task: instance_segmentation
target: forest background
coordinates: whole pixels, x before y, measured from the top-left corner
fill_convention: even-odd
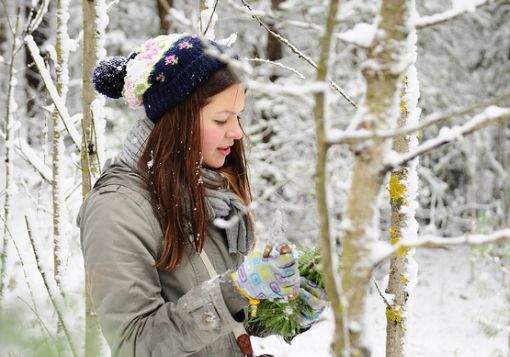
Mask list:
[[[106,159],[116,155],[130,126],[143,112],[130,111],[122,101],[106,101],[90,93],[90,78],[82,73],[104,55],[127,55],[149,37],[170,32],[199,32],[232,46],[240,55],[250,91],[243,119],[251,147],[249,157],[258,239],[260,243],[288,240],[300,246],[324,246],[324,208],[328,219],[327,236],[335,253],[340,254],[349,226],[349,200],[353,191],[353,168],[361,150],[350,130],[360,128],[371,99],[367,97],[367,68],[371,68],[378,24],[384,23],[384,6],[397,5],[408,10],[411,44],[402,58],[414,57],[398,75],[401,112],[413,113],[413,119],[433,123],[408,134],[421,143],[438,138],[446,138],[407,167],[416,169],[416,178],[406,180],[417,192],[406,199],[416,223],[407,224],[412,238],[453,237],[452,244],[465,243],[460,237],[474,237],[475,245],[445,250],[447,243],[428,244],[442,249],[419,252],[416,265],[412,257],[414,250],[404,246],[407,285],[403,290],[415,300],[414,307],[404,300],[401,315],[395,314],[398,294],[387,292],[389,259],[382,259],[373,270],[366,292],[365,318],[360,324],[372,339],[357,346],[356,315],[352,317],[343,341],[336,339],[341,315],[333,308],[311,334],[331,335],[336,347],[331,353],[327,342],[321,351],[325,355],[336,354],[352,338],[352,355],[369,345],[373,355],[390,355],[388,322],[408,331],[397,339],[404,348],[392,355],[502,356],[510,354],[510,246],[507,239],[510,222],[510,128],[507,109],[510,105],[510,1],[339,1],[337,12],[332,10],[333,1],[288,0],[256,1],[87,1],[27,1],[3,0],[0,9],[0,167],[1,229],[0,264],[1,352],[41,355],[96,355],[97,348],[107,354],[104,342],[92,342],[95,328],[86,323],[93,314],[85,293],[85,281],[76,218],[83,196],[99,174]],[[395,186],[389,173],[374,200],[362,203],[374,208],[372,235],[382,242],[397,243],[394,231]],[[445,343],[445,335],[424,343],[414,331],[420,326],[442,331],[440,322],[412,321],[412,311],[424,312],[425,308],[472,327],[476,337],[452,333],[453,343]],[[279,339],[257,341],[259,351],[300,354],[287,348]],[[495,119],[490,125],[463,132],[446,131],[484,118]],[[319,121],[322,117],[324,137],[331,142],[320,166]],[[315,345],[316,336],[307,334],[294,344]],[[454,297],[433,299],[444,293],[433,289],[446,285]],[[436,279],[455,266],[460,274]],[[328,288],[339,290],[343,282],[333,281]],[[437,273],[418,278],[416,270]],[[460,314],[458,308],[466,298],[470,302]],[[327,30],[332,11],[335,23]],[[324,86],[327,77],[336,87]],[[371,251],[384,255],[387,248]],[[407,70],[415,65],[417,76]],[[490,244],[477,244],[485,240],[496,241]]]

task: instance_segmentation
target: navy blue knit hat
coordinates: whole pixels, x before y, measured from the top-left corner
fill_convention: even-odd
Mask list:
[[[93,75],[93,81],[97,91],[111,98],[117,98],[124,96],[130,107],[135,108],[144,105],[147,118],[156,123],[166,111],[183,101],[188,96],[203,82],[210,78],[215,72],[226,64],[214,57],[205,53],[203,43],[197,35],[177,34],[159,36],[148,40],[128,57],[111,57],[103,59],[96,68]],[[209,40],[210,44],[216,47],[222,54],[226,51],[215,42]],[[233,55],[232,59],[238,59],[238,55]]]

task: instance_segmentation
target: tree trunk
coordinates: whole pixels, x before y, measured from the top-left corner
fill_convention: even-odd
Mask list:
[[[327,199],[327,143],[325,131],[325,108],[326,104],[325,95],[325,91],[316,92],[314,112],[317,157],[316,161],[315,181],[317,205],[320,223],[321,261],[322,269],[324,276],[325,287],[333,308],[336,332],[333,344],[333,355],[339,357],[343,355],[345,346],[344,342],[345,321],[343,320],[344,308],[340,299],[339,289],[341,285],[336,281],[339,271],[337,255],[337,247],[330,235],[329,218]],[[317,74],[316,79],[319,82],[325,82],[327,77],[329,57],[332,37],[331,36],[335,23],[339,0],[330,0],[328,8],[328,16],[326,26],[323,37],[321,39]]]
[[[391,260],[387,293],[392,294],[394,299],[386,310],[387,323],[386,350],[386,357],[400,357],[406,355],[406,339],[408,327],[408,300],[411,295],[411,289],[415,285],[417,264],[412,257],[415,250],[401,249]],[[417,239],[418,224],[415,218],[415,210],[418,204],[416,200],[418,179],[416,169],[419,159],[415,159],[407,166],[392,172],[389,185],[391,212],[391,224],[390,231],[392,244],[396,244],[402,239]],[[418,95],[418,83],[415,65],[409,69],[402,88],[401,113],[398,123],[399,128],[417,124],[419,113],[417,106]],[[415,148],[418,142],[415,134],[411,135],[401,135],[394,138],[393,143],[393,150],[402,154],[406,153]]]
[[[159,33],[163,35],[169,33],[170,29],[170,24],[167,18],[168,12],[168,10],[172,8],[173,6],[173,0],[156,0],[160,25],[160,29]]]
[[[60,172],[61,160],[64,150],[64,144],[62,135],[64,126],[58,115],[58,111],[55,108],[52,114],[53,132],[52,157],[52,182],[53,220],[53,247],[54,277],[62,295],[64,295],[64,290],[62,287],[62,269],[66,257],[62,256],[61,217],[62,216],[61,209],[63,200],[60,187],[61,181],[61,176]],[[63,104],[65,104],[68,88],[67,89],[68,77],[68,61],[69,53],[67,44],[68,38],[67,26],[69,7],[69,0],[57,0],[56,7],[56,17],[57,23],[56,40],[56,44],[55,48],[57,57],[56,70],[56,88]]]
[[[267,37],[267,59],[272,61],[276,61],[282,58],[282,52],[283,54],[282,46],[281,42],[273,36],[268,32]],[[278,11],[279,6],[284,0],[271,0],[271,8],[274,12]],[[277,34],[278,32],[273,23],[269,24],[269,29]],[[274,82],[278,79],[279,75],[271,75],[269,81]]]
[[[84,199],[91,188],[91,177],[100,170],[97,166],[97,154],[95,145],[92,134],[93,130],[92,103],[96,97],[91,79],[97,60],[97,22],[98,16],[97,11],[98,3],[102,3],[104,0],[83,0],[83,80],[82,84],[83,90],[83,94],[82,103],[83,107],[82,130],[81,164],[82,178],[82,195]],[[90,298],[87,276],[85,274],[85,296],[86,300],[85,309],[85,357],[94,357],[100,355],[100,332],[97,317],[93,310],[92,302]]]
[[[42,122],[40,118],[36,118],[39,108],[37,100],[38,98],[38,93],[40,93],[43,87],[43,83],[35,68],[34,69],[32,58],[28,49],[25,46],[25,63],[27,68],[24,72],[25,81],[24,88],[26,99],[25,104],[27,120],[30,122],[26,126],[26,139],[28,144],[30,145],[41,142],[46,143],[46,138],[40,138],[41,132],[45,132],[41,128]],[[44,48],[44,45],[47,39],[47,33],[50,31],[47,17],[45,15],[40,24],[32,33],[35,42],[40,49]],[[25,5],[25,18],[28,19],[30,14],[36,10],[30,5]],[[42,58],[46,57],[46,53],[41,51]],[[49,8],[54,7],[50,1]]]
[[[352,179],[345,212],[346,226],[342,241],[342,290],[345,294],[349,318],[349,338],[353,356],[371,356],[371,351],[363,336],[365,329],[365,308],[367,294],[372,272],[370,257],[378,238],[377,198],[385,177],[382,163],[390,148],[391,142],[386,139],[377,138],[353,147],[355,157]],[[380,9],[375,38],[368,51],[368,60],[364,67],[363,72],[367,85],[366,93],[355,118],[359,123],[358,127],[370,130],[390,129],[395,126],[399,117],[400,90],[403,72],[409,64],[407,40],[413,25],[411,19],[414,4],[414,0],[382,0]],[[342,341],[341,331],[335,330],[335,341]]]
[[[15,110],[14,105],[14,95],[15,89],[14,72],[15,52],[18,45],[17,40],[19,25],[20,9],[18,8],[16,16],[16,20],[12,42],[11,51],[11,55],[9,67],[7,96],[6,103],[6,111],[4,132],[5,134],[5,190],[3,216],[4,225],[2,235],[2,249],[0,252],[0,309],[4,293],[7,269],[6,265],[8,250],[8,230],[10,211],[10,203],[12,187],[12,175],[13,169],[12,152],[10,148],[13,146],[10,142],[11,138],[11,124],[12,116]]]

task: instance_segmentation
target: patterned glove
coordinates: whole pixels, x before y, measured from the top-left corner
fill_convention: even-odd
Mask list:
[[[300,282],[299,298],[307,304],[311,309],[307,311],[302,311],[299,317],[296,321],[302,329],[307,329],[317,322],[321,314],[324,310],[327,304],[327,296],[324,290],[320,288],[313,282],[301,277]]]
[[[278,250],[274,250],[268,257],[264,257],[261,252],[254,252],[250,253],[236,271],[231,274],[233,282],[241,293],[251,301],[261,299],[279,299],[297,293],[300,281],[297,260],[292,253],[284,254],[278,253]]]

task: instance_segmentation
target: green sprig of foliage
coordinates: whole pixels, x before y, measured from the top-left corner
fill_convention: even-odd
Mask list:
[[[287,339],[291,338],[300,333],[301,329],[297,321],[300,317],[302,312],[306,314],[312,312],[310,306],[298,298],[291,300],[261,300],[257,308],[256,317],[250,317],[246,323],[246,327],[249,332],[258,336],[279,335]],[[319,248],[300,248],[298,256],[298,269],[301,276],[316,283],[319,287],[324,288],[324,284],[322,275],[319,269],[320,259],[320,255]]]

